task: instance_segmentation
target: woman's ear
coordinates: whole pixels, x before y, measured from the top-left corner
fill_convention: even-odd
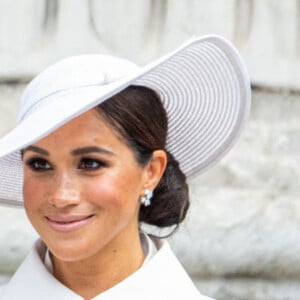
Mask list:
[[[145,168],[146,173],[146,177],[144,187],[145,189],[154,190],[158,184],[161,178],[162,177],[167,165],[167,155],[165,151],[163,150],[155,150],[152,155],[151,159],[148,163]]]

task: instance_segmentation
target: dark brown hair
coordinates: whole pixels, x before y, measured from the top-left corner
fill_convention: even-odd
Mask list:
[[[166,151],[167,154],[168,161],[166,169],[158,185],[154,191],[150,206],[141,206],[139,214],[139,221],[160,227],[166,227],[178,224],[183,221],[189,206],[189,201],[188,188],[185,175],[181,170],[179,164],[170,152],[165,150],[168,130],[168,121],[166,112],[160,99],[156,92],[148,88],[139,86],[129,86],[129,87],[98,106],[98,111],[112,126],[117,131],[127,144],[134,152],[138,163],[143,167],[148,163],[152,156],[153,151],[161,149]]]

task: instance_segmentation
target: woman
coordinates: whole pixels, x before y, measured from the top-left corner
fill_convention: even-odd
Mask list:
[[[217,36],[208,36],[192,40],[174,52],[141,69],[130,62],[110,56],[88,55],[68,58],[48,68],[34,79],[25,90],[20,102],[18,124],[14,130],[0,140],[0,203],[24,206],[29,219],[41,238],[35,244],[31,252],[0,295],[0,299],[165,299],[209,299],[198,292],[164,240],[147,235],[139,228],[142,223],[163,227],[176,226],[184,220],[189,205],[187,179],[198,174],[219,160],[233,146],[249,113],[250,101],[249,81],[244,66],[235,50],[228,42]]]

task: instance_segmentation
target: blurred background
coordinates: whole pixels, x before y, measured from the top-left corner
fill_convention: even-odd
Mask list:
[[[299,186],[300,168],[300,0],[294,0],[132,0],[0,0],[0,137],[14,126],[18,99],[25,85],[36,73],[57,60],[71,55],[85,53],[107,53],[128,58],[142,65],[178,46],[192,36],[213,33],[222,35],[230,40],[239,50],[247,64],[252,82],[253,104],[249,122],[237,146],[217,165],[199,177],[190,182],[192,205],[186,222],[170,240],[175,252],[202,293],[220,300],[300,300],[300,191]],[[0,285],[6,282],[26,255],[37,236],[27,220],[23,210],[4,207],[0,209]]]

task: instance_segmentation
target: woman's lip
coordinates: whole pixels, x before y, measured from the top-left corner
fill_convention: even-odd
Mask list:
[[[89,223],[91,219],[94,215],[87,215],[83,216],[76,215],[72,216],[46,216],[46,219],[49,225],[54,231],[61,232],[68,232],[73,231],[79,229]]]

